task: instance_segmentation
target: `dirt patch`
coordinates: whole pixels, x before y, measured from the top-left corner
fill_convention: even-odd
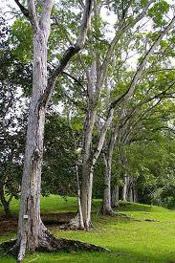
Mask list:
[[[43,220],[44,224],[49,225],[60,225],[69,223],[71,219],[75,217],[76,215],[76,213],[72,212],[66,212],[62,213],[48,214],[41,214],[42,222]]]
[[[0,235],[4,235],[10,232],[12,232],[16,231],[17,227],[17,217],[14,216],[14,217],[9,218],[9,219],[2,216],[0,218]]]
[[[46,214],[41,214],[41,217],[45,225],[49,226],[50,225],[56,225],[60,226],[64,224],[69,223],[70,220],[75,217],[76,213],[70,212],[66,212],[68,213]],[[10,218],[5,218],[4,216],[0,216],[0,235],[5,235],[11,232],[15,232],[17,229],[18,219],[17,221],[17,216],[14,216]]]

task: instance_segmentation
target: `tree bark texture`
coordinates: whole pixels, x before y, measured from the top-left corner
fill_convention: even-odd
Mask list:
[[[129,188],[128,190],[129,184],[129,176],[125,175],[124,175],[123,181],[123,185],[122,200],[124,201],[128,201],[128,192]]]
[[[115,184],[112,194],[112,207],[117,207],[118,206],[119,198],[119,185],[117,184]]]
[[[63,242],[55,241],[58,245],[53,245],[55,239],[47,230],[43,224],[40,217],[40,203],[41,181],[41,173],[43,153],[43,144],[46,107],[50,98],[56,82],[56,79],[66,66],[70,59],[84,46],[90,22],[92,5],[92,0],[86,0],[79,34],[75,45],[69,47],[65,52],[60,60],[58,65],[51,75],[48,82],[47,69],[47,56],[48,40],[50,33],[50,17],[54,2],[54,0],[45,0],[41,2],[42,6],[42,11],[39,16],[38,16],[34,0],[28,0],[28,10],[17,0],[15,0],[22,13],[30,20],[33,33],[33,45],[34,49],[33,54],[33,76],[32,93],[28,121],[24,166],[22,182],[20,208],[18,226],[17,242],[15,247],[19,249],[18,258],[18,262],[22,261],[26,252],[31,252],[44,248],[44,250],[51,250],[54,246],[58,248]],[[72,243],[70,241],[66,243]]]
[[[45,108],[40,106],[40,99],[45,90],[47,86],[47,45],[48,33],[43,29],[38,29],[34,34],[34,51],[33,74],[33,86],[32,95],[28,120],[27,138],[26,143],[24,166],[22,182],[21,195],[21,199],[19,216],[18,231],[18,238],[17,242],[20,248],[19,253],[19,261],[23,259],[26,251],[31,252],[35,251],[39,245],[39,240],[41,240],[42,232],[45,228],[42,223],[40,217],[40,207],[41,177],[41,173],[43,150],[44,127],[45,121]]]
[[[97,160],[101,152],[104,142],[107,130],[111,123],[116,105],[120,102],[120,98],[113,102],[109,107],[107,117],[100,134],[97,148],[94,154],[91,153],[90,146],[92,143],[92,134],[94,126],[97,106],[99,99],[100,91],[103,86],[105,80],[107,76],[108,65],[110,61],[114,51],[116,45],[123,35],[128,29],[132,27],[143,18],[146,12],[149,7],[153,2],[153,0],[150,0],[140,14],[134,19],[133,23],[125,24],[125,17],[120,22],[116,31],[115,37],[113,39],[110,44],[105,57],[100,67],[96,60],[96,74],[91,74],[94,72],[91,70],[90,78],[87,74],[87,80],[92,83],[88,84],[88,96],[90,101],[91,107],[93,104],[94,108],[88,108],[86,117],[84,133],[83,153],[82,160],[82,184],[81,195],[82,211],[85,229],[88,230],[90,226],[91,222],[91,207],[92,193],[93,173],[94,167]]]
[[[104,154],[105,170],[104,186],[105,186],[104,190],[103,201],[102,213],[108,215],[113,215],[113,213],[111,201],[111,177],[112,161],[112,157],[115,144],[116,138],[116,131],[114,127],[112,127],[110,131],[110,138],[108,144],[107,143],[106,153]]]
[[[88,232],[91,226],[91,210],[92,194],[93,176],[93,172],[94,168],[92,162],[92,150],[91,152],[92,145],[92,141],[93,131],[96,119],[97,109],[96,101],[98,100],[96,92],[97,70],[97,66],[96,61],[93,61],[90,70],[87,70],[86,72],[88,83],[88,100],[87,111],[85,120],[84,125],[84,130],[82,148],[82,171],[81,194],[81,203],[83,220],[84,228]]]

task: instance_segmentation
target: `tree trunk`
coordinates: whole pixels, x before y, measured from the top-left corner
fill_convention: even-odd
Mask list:
[[[86,174],[86,176],[84,173],[84,175],[82,179],[81,199],[82,208],[82,212],[84,225],[84,229],[87,231],[89,231],[92,225],[91,220],[91,211],[92,195],[93,177],[93,167],[91,166],[89,167],[87,167]],[[85,173],[85,171],[83,172]]]
[[[93,170],[94,170],[91,159],[91,153],[92,135],[96,117],[96,107],[93,103],[91,96],[90,99],[90,104],[91,104],[89,109],[87,112],[85,121],[84,126],[84,130],[83,147],[82,152],[83,150],[82,161],[82,174],[81,195],[81,203],[84,228],[88,232],[91,226],[91,209],[92,195],[93,175]],[[92,89],[91,84],[90,82],[89,85],[89,90]]]
[[[7,216],[7,218],[12,216],[10,209],[10,202],[12,198],[12,195],[8,201],[6,200],[4,190],[4,186],[2,185],[0,185],[0,199],[4,210],[5,216],[6,218]]]
[[[105,155],[104,157],[105,165],[105,186],[103,198],[102,213],[102,214],[107,215],[113,215],[114,213],[111,206],[111,172],[112,156]]]
[[[133,201],[134,203],[138,202],[138,197],[137,184],[138,183],[134,182],[133,187]]]
[[[133,203],[132,202],[134,201],[133,196],[133,189],[132,184],[129,189],[129,202]]]
[[[33,87],[29,113],[27,135],[25,155],[23,175],[22,181],[20,209],[19,216],[18,230],[17,245],[20,247],[18,259],[20,261],[24,258],[25,252],[32,252],[36,250],[41,242],[43,234],[46,230],[41,221],[40,214],[41,170],[42,165],[43,147],[44,128],[45,120],[45,108],[40,106],[40,99],[45,90],[47,86],[47,38],[45,32],[39,29],[34,33],[34,52],[33,75]]]
[[[27,135],[25,153],[23,176],[22,180],[21,197],[19,216],[17,241],[12,250],[15,252],[19,250],[18,257],[18,262],[22,261],[26,252],[32,252],[36,250],[53,251],[63,248],[68,249],[81,249],[104,250],[103,248],[77,241],[54,238],[47,230],[43,224],[40,217],[40,203],[41,181],[41,174],[43,151],[43,145],[45,118],[45,112],[47,104],[50,98],[56,82],[57,77],[63,70],[73,55],[75,55],[84,46],[90,22],[92,5],[92,0],[86,0],[79,35],[75,44],[69,47],[65,52],[60,60],[58,65],[54,70],[50,78],[48,84],[47,77],[47,44],[50,33],[50,17],[54,2],[53,0],[46,0],[41,3],[43,11],[38,14],[34,0],[28,0],[28,10],[19,1],[15,1],[22,12],[30,21],[33,32],[33,42],[34,52],[32,93],[28,120]]]
[[[82,213],[81,198],[80,182],[79,181],[79,172],[78,165],[76,165],[76,169],[77,185],[77,194],[78,210],[78,215],[77,217],[79,221],[78,223],[80,227],[80,229],[84,229],[83,215]]]
[[[128,191],[129,177],[125,175],[123,179],[123,190],[122,197],[123,201],[128,201]]]
[[[114,189],[112,195],[112,207],[117,207],[118,206],[119,198],[119,185],[117,184],[115,184]]]
[[[106,148],[107,153],[104,155],[105,167],[105,186],[103,198],[103,202],[102,213],[108,215],[113,215],[114,213],[112,209],[111,200],[111,177],[112,159],[114,147],[116,140],[116,132],[117,130],[113,127],[111,127],[110,133],[110,137],[109,141],[107,145],[107,150]]]

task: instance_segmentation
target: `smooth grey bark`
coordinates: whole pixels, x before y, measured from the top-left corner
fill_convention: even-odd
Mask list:
[[[113,213],[111,205],[111,165],[112,159],[111,157],[106,155],[105,157],[104,155],[105,171],[104,188],[103,200],[102,205],[102,210],[101,210],[103,215],[113,215]]]
[[[132,202],[130,203],[134,202],[133,193],[133,188],[134,187],[130,186],[129,191],[129,202]]]
[[[82,212],[81,197],[80,181],[79,180],[79,172],[78,165],[76,165],[76,169],[77,185],[77,194],[78,210],[78,217],[80,228],[80,229],[84,229],[83,215]]]
[[[112,194],[112,204],[111,204],[113,208],[117,207],[118,206],[119,198],[119,189],[120,191],[119,187],[120,189],[119,184],[115,184]]]
[[[96,102],[97,98],[96,89],[97,69],[97,65],[96,61],[93,61],[92,64],[91,69],[86,71],[87,78],[88,84],[88,104],[86,116],[84,124],[84,130],[82,148],[82,172],[81,195],[81,202],[83,221],[84,225],[84,229],[88,231],[91,225],[91,208],[92,194],[93,174],[91,150],[92,144],[92,136],[96,118],[97,110]]]
[[[102,149],[104,143],[106,132],[112,120],[114,111],[112,108],[109,112],[100,134],[98,144],[96,150],[93,155],[91,151],[89,153],[89,158],[87,158],[87,155],[84,155],[85,159],[83,159],[82,183],[81,194],[81,200],[83,217],[84,225],[86,231],[90,231],[89,230],[91,226],[91,212],[92,196],[93,176],[94,172],[94,168]]]
[[[102,213],[108,215],[113,215],[112,205],[111,198],[111,173],[112,161],[112,157],[116,139],[116,131],[114,127],[111,127],[110,134],[110,138],[106,148],[106,153],[104,154],[105,170],[104,187],[103,202],[102,209]]]
[[[137,182],[135,181],[133,185],[133,202],[136,203],[138,202],[138,193],[137,186]]]
[[[123,184],[122,199],[124,201],[128,201],[129,197],[129,176],[125,175],[124,174],[123,180]]]

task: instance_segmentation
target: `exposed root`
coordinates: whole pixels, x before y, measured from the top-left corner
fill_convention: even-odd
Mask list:
[[[153,219],[147,219],[149,218],[143,219],[138,219],[129,215],[122,213],[116,213],[115,216],[121,217],[132,221],[143,222],[160,222],[160,221]]]
[[[142,221],[151,222],[160,222],[160,221],[153,219],[145,219]]]
[[[108,210],[103,210],[102,208],[101,213],[102,215],[111,216],[115,216],[115,213],[112,209]]]
[[[91,252],[94,251],[105,252],[109,252],[110,250],[106,248],[87,243],[75,240],[66,239],[64,238],[57,238],[52,235],[49,231],[44,231],[41,237],[39,237],[39,245],[36,249],[36,251],[43,252],[55,252],[60,250],[71,251],[87,251]],[[16,246],[17,242],[18,241],[14,239],[12,240],[1,243],[0,244],[0,249],[4,251],[6,254],[10,254],[16,257],[18,255],[19,247]]]
[[[72,218],[69,222],[60,226],[61,229],[67,229],[76,230],[81,229],[80,222],[79,214],[76,214],[76,216]]]
[[[66,213],[45,214],[41,215],[42,221],[44,224],[45,225],[59,225],[68,224],[76,215],[76,213],[74,212],[64,212]]]
[[[16,245],[17,241],[16,239],[11,239],[11,240],[0,243],[0,252],[1,250],[4,254],[4,256],[8,254],[15,256],[17,255],[17,249]]]
[[[86,251],[110,251],[106,248],[105,248],[91,244],[75,240],[73,240],[62,238],[55,238],[50,232],[46,231],[44,234],[45,236],[41,238],[39,248],[38,247],[37,251],[47,251],[49,252],[61,250],[72,251],[77,251],[81,250]]]

